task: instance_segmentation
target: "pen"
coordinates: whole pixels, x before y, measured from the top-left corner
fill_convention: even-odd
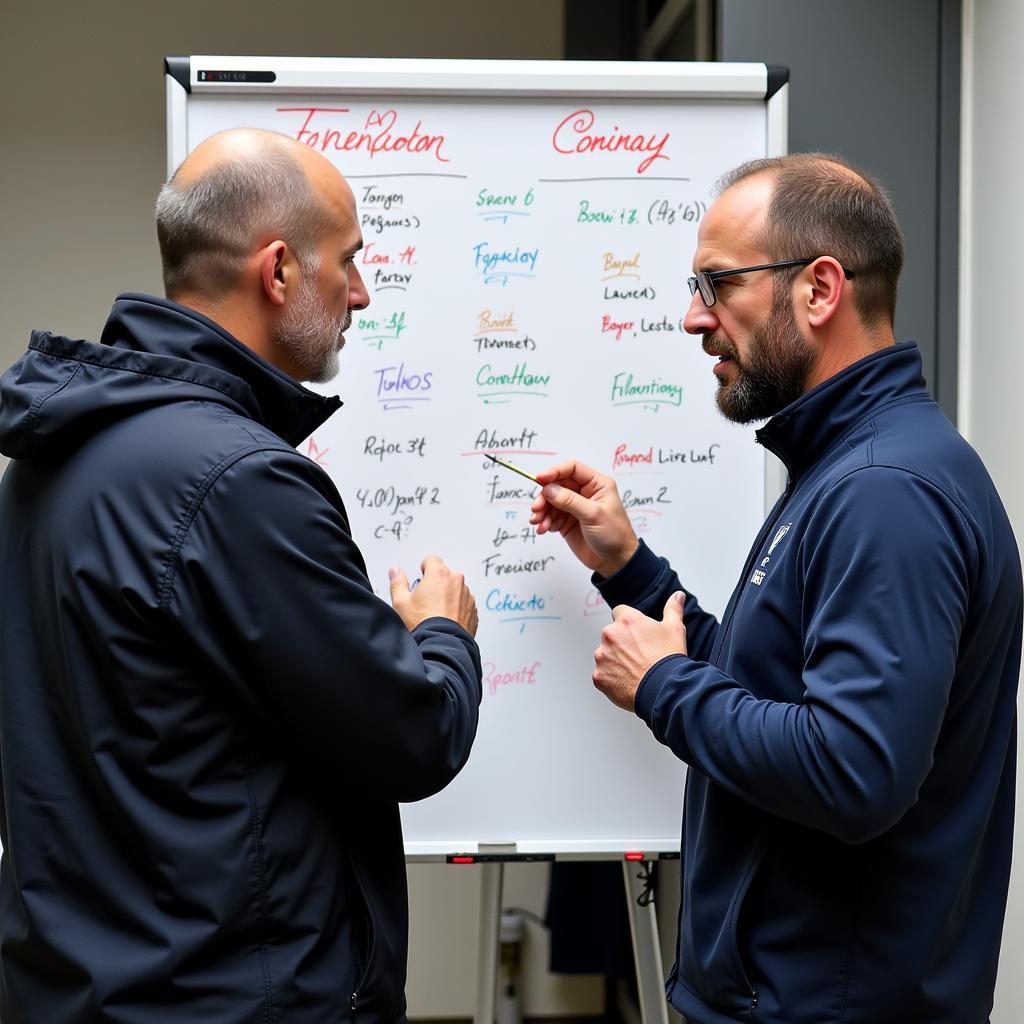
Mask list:
[[[488,453],[484,453],[487,457],[497,464],[522,476],[534,482],[540,484],[535,476],[524,470],[508,462],[498,458]]]

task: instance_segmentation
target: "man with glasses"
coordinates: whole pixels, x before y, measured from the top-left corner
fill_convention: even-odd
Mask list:
[[[594,683],[614,704],[636,713],[688,766],[682,841],[682,903],[677,960],[668,981],[669,1000],[693,1023],[822,1024],[984,1024],[991,1009],[1011,857],[1014,797],[1015,703],[1021,651],[1022,579],[1013,532],[985,467],[927,394],[917,347],[893,342],[893,314],[904,249],[892,206],[879,185],[835,158],[806,154],[751,162],[730,173],[699,231],[686,327],[716,359],[717,403],[727,418],[743,423],[769,418],[756,438],[785,463],[789,482],[757,537],[721,622],[702,609],[667,563],[635,537],[611,477],[571,460],[544,471],[531,519],[540,533],[558,531],[588,569],[614,613],[595,655]]]

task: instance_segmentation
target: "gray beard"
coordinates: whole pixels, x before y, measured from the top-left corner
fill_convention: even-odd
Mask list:
[[[312,274],[303,273],[296,298],[277,326],[274,336],[274,342],[289,355],[292,362],[299,370],[298,380],[319,383],[329,382],[337,375],[339,367],[339,352],[344,343],[341,335],[351,326],[351,310],[341,317],[331,316],[315,285]]]

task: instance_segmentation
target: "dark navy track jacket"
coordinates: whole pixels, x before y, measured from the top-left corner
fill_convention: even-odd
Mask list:
[[[685,607],[688,653],[662,659],[641,680],[636,713],[689,766],[682,837],[682,899],[677,960],[668,982],[669,999],[695,1024],[985,1024],[990,1013],[1008,882],[1015,792],[1015,698],[1020,669],[1022,590],[1020,561],[1010,524],[983,464],[925,392],[918,350],[910,343],[873,353],[801,397],[767,423],[757,438],[786,463],[790,481],[755,542],[720,624],[689,595]],[[629,564],[600,586],[608,604],[627,603],[659,618],[667,598],[682,586],[668,564],[643,546]]]
[[[0,866],[0,1016],[5,1024],[328,1024],[403,1020],[407,937],[406,877],[398,804],[441,789],[462,768],[474,738],[481,692],[479,651],[472,637],[450,619],[430,618],[410,633],[391,607],[373,594],[340,497],[324,471],[293,448],[341,404],[306,390],[198,313],[166,300],[130,295],[118,298],[99,344],[35,333],[26,355],[0,378],[0,449],[13,459],[0,485],[0,731],[3,860]]]

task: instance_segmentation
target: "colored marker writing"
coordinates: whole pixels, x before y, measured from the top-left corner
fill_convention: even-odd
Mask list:
[[[432,370],[421,373],[407,372],[404,362],[398,366],[390,366],[377,369],[372,372],[378,376],[377,389],[378,401],[386,408],[410,408],[409,402],[429,401],[431,397],[428,393],[432,387]]]
[[[329,150],[350,152],[365,151],[371,159],[380,154],[404,152],[415,154],[432,155],[437,162],[449,163],[449,158],[441,153],[447,138],[442,134],[421,133],[422,123],[419,119],[411,130],[405,129],[405,135],[395,130],[399,114],[393,109],[382,111],[371,109],[367,116],[362,130],[344,130],[330,125],[344,119],[351,112],[350,108],[310,107],[278,107],[277,113],[304,114],[305,118],[294,136],[297,141],[321,152]]]
[[[413,245],[408,245],[398,253],[390,253],[379,250],[376,242],[369,242],[362,251],[360,262],[364,265],[395,264],[411,265],[415,263],[415,252],[417,248]]]
[[[486,188],[481,188],[477,195],[475,206],[487,208],[496,207],[514,207],[519,205],[519,194],[503,194],[493,193]],[[534,202],[534,191],[532,187],[525,193],[521,206],[529,207]]]
[[[483,365],[476,373],[476,383],[481,386],[517,386],[530,387],[549,384],[551,379],[550,374],[531,373],[528,369],[526,363],[516,365],[512,373],[496,373],[492,370],[492,366],[488,363]]]
[[[547,603],[544,598],[534,593],[527,598],[495,588],[488,592],[484,602],[485,610],[497,614],[500,623],[519,623],[519,633],[524,633],[527,623],[539,621],[558,621],[562,616],[544,612]]]
[[[497,612],[524,612],[541,611],[545,609],[546,603],[545,599],[535,593],[526,598],[522,598],[515,594],[495,587],[487,593],[484,604],[487,610]]]
[[[652,404],[665,404],[682,406],[682,386],[668,382],[662,382],[659,377],[643,383],[635,383],[633,374],[618,373],[613,378],[611,396],[613,405],[622,405],[639,403]]]
[[[370,318],[359,317],[356,323],[357,329],[367,332],[364,336],[364,340],[372,347],[380,350],[385,341],[397,341],[402,333],[406,328],[406,315],[404,311],[397,311],[385,320]]]
[[[494,315],[489,309],[479,312],[478,317],[478,327],[477,334],[484,334],[489,332],[506,331],[516,332],[516,326],[513,312]]]
[[[617,259],[612,252],[604,252],[602,269],[606,276],[601,280],[609,280],[615,277],[631,277],[636,279],[640,278],[639,269],[640,255],[638,251],[633,257]]]
[[[590,134],[597,120],[594,112],[587,108],[581,108],[567,115],[555,128],[552,138],[552,146],[558,153],[566,155],[577,155],[624,152],[649,154],[636,167],[636,174],[644,174],[655,160],[670,160],[663,152],[671,133],[660,135],[627,132],[615,125],[601,134]]]
[[[523,249],[517,246],[514,250],[490,250],[487,242],[481,242],[474,246],[474,267],[488,279],[506,278],[510,276],[533,276],[539,253],[539,248]]]
[[[647,451],[629,452],[625,443],[617,446],[613,453],[612,466],[613,470],[623,467],[632,467],[638,465],[653,465],[653,446],[649,446]]]
[[[487,404],[501,404],[522,396],[546,397],[547,391],[537,389],[546,387],[550,383],[551,375],[531,372],[525,363],[517,364],[511,373],[500,373],[493,370],[489,363],[480,367],[476,374],[476,384],[485,390],[478,392],[478,396]]]
[[[589,200],[581,200],[579,204],[576,222],[581,223],[611,224],[617,222],[621,225],[627,226],[640,223],[637,208],[626,208],[610,211],[592,209]]]
[[[489,661],[483,663],[483,677],[484,683],[491,695],[495,695],[500,688],[511,685],[533,685],[540,681],[538,674],[541,667],[541,662],[537,660],[512,670],[502,670],[497,667],[496,663]]]

